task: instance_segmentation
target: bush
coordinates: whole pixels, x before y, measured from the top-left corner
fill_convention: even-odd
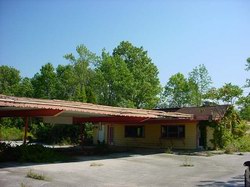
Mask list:
[[[7,127],[4,126],[0,127],[0,139],[3,140],[8,140],[6,141],[15,140],[22,140],[24,135],[23,129],[22,131],[21,129],[14,127]]]
[[[250,135],[246,135],[244,136],[233,140],[225,146],[225,153],[230,154],[234,152],[250,152]]]
[[[1,152],[0,153],[0,161],[9,161],[28,162],[35,162],[37,163],[52,162],[65,160],[65,157],[54,151],[50,148],[47,148],[41,145],[22,145],[14,147],[4,144],[6,145],[0,146],[3,147]]]
[[[240,138],[236,141],[237,145],[236,143],[238,150],[238,151],[243,152],[250,152],[250,135],[246,135]]]
[[[40,124],[32,126],[32,131],[31,129],[32,135],[33,133],[37,140],[37,141],[49,144],[77,144],[79,140],[79,135],[80,129],[79,131],[79,126],[71,125],[53,125],[40,123]]]

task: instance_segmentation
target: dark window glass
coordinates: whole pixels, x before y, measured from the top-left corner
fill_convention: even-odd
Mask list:
[[[144,135],[144,127],[142,126],[125,126],[125,137],[143,137]]]
[[[165,125],[167,126],[162,126],[161,131],[161,136],[165,138],[184,138],[185,136],[185,126],[183,125]]]

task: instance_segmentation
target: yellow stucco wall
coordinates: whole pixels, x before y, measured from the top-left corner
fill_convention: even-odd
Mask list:
[[[195,149],[197,146],[197,127],[196,123],[192,123],[186,124],[181,123],[177,125],[185,125],[185,138],[179,139],[166,139],[161,138],[161,125],[164,125],[162,124],[145,124],[144,127],[145,136],[142,138],[131,138],[125,137],[125,125],[123,124],[113,124],[114,130],[114,145],[118,146],[139,147],[161,148],[165,148],[172,147],[170,148],[189,149]],[[99,132],[94,132],[95,135]],[[172,125],[170,124],[163,124],[166,125]],[[96,142],[96,139],[93,141]]]

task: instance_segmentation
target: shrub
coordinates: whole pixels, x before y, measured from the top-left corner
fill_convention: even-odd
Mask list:
[[[47,148],[41,145],[22,145],[20,146],[12,147],[8,146],[1,152],[0,153],[0,161],[10,161],[27,162],[31,162],[42,163],[47,162],[64,161],[66,158],[53,150],[51,148]]]
[[[31,133],[34,134],[37,140],[37,141],[49,144],[77,144],[79,140],[79,135],[80,129],[79,131],[79,126],[73,125],[53,125],[40,123],[37,125],[33,125]]]
[[[229,143],[225,146],[225,153],[230,154],[234,152],[250,152],[250,135],[245,135],[245,136],[235,139],[234,139]]]
[[[22,131],[21,129],[14,127],[7,127],[4,126],[0,127],[0,139],[3,140],[8,140],[6,141],[15,140],[22,140],[24,135],[23,129]]]
[[[236,143],[238,150],[238,151],[243,152],[250,152],[250,135],[246,135],[242,137],[238,139],[237,139]]]

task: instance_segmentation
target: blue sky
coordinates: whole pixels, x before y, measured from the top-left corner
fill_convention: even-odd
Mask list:
[[[225,83],[231,82],[243,86],[250,73],[245,71],[246,60],[250,55],[250,0],[198,0],[194,1],[182,0],[165,1],[135,0],[108,0],[104,1],[98,0],[85,1],[77,0],[0,0],[0,65],[9,65],[20,70],[22,76],[32,77],[45,63],[50,62],[55,66],[68,63],[62,56],[67,53],[74,53],[77,45],[84,44],[92,51],[99,55],[104,47],[111,52],[121,41],[128,40],[136,46],[143,46],[159,70],[159,75],[162,85],[165,85],[171,75],[180,72],[186,75],[196,66],[200,64],[205,64],[216,87],[220,87]]]

